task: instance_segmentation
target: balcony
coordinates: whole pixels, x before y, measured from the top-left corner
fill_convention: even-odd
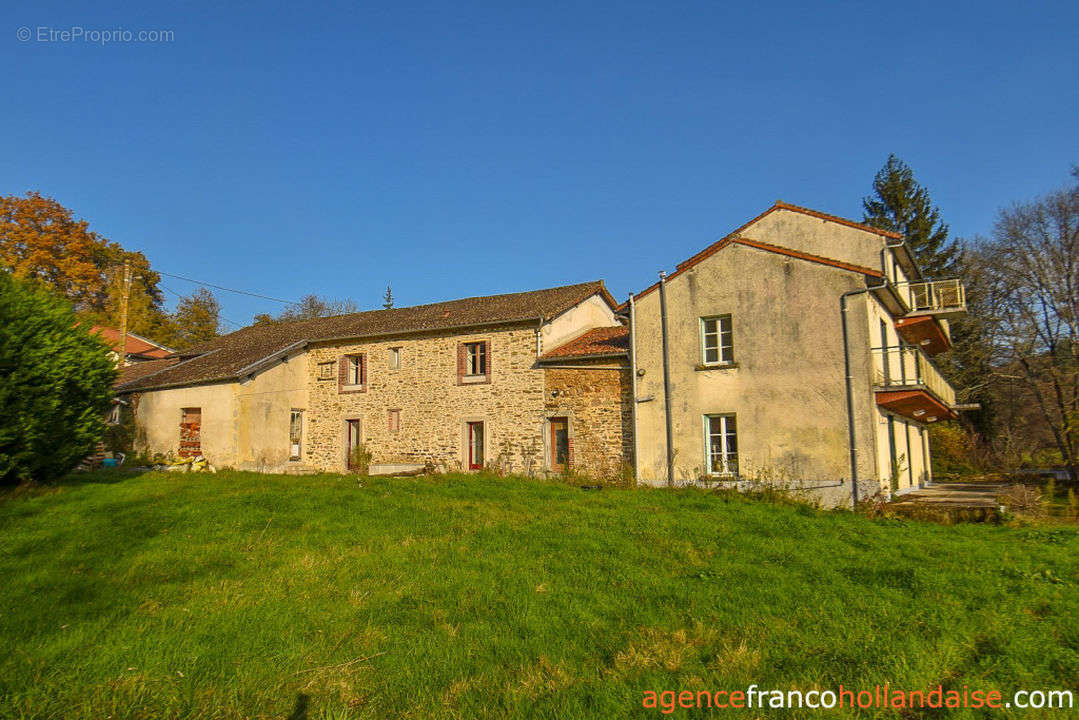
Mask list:
[[[907,316],[924,316],[949,317],[964,314],[966,309],[965,287],[959,279],[951,279],[900,284],[898,288],[909,309]]]
[[[924,352],[917,347],[904,346],[900,347],[877,348],[873,349],[875,395],[877,403],[880,407],[920,422],[930,422],[957,417],[955,391]]]
[[[919,347],[930,356],[934,356],[951,349],[952,345],[948,320],[930,315],[917,315],[898,318],[895,323],[897,331],[905,342],[909,345]]]

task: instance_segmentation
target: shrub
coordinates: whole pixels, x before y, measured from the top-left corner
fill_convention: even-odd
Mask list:
[[[1037,488],[1021,484],[1015,484],[1004,489],[997,497],[998,502],[1006,508],[1008,512],[1029,517],[1042,517],[1046,511],[1042,492]]]
[[[84,326],[77,325],[77,318],[69,304],[43,290],[14,279],[5,272],[0,272],[0,468],[0,484],[13,484],[26,481],[46,481],[67,474],[102,438],[112,395],[111,386],[117,372],[107,355],[108,347]]]
[[[361,475],[367,475],[369,471],[373,453],[366,448],[365,444],[361,443],[351,450],[349,457],[349,469],[354,473]]]

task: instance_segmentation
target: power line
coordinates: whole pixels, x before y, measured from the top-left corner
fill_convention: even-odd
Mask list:
[[[173,274],[158,270],[155,270],[158,274],[194,283],[198,285],[214,288],[220,290],[281,303],[287,305],[297,305],[299,303],[256,293],[247,291],[230,288],[202,281],[179,275]]]
[[[238,328],[247,327],[242,324],[221,316],[219,312],[218,317],[219,319]],[[163,285],[160,284],[157,286],[181,299],[186,298],[182,294]]]

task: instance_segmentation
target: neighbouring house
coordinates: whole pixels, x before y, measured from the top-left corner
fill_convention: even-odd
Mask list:
[[[174,354],[175,350],[133,333],[127,332],[125,347],[121,349],[122,339],[122,332],[114,328],[99,326],[93,326],[89,332],[99,335],[112,349],[110,356],[119,366],[130,363],[139,363],[164,358]]]
[[[781,202],[678,266],[672,274],[618,307],[602,282],[250,327],[186,351],[126,368],[118,389],[134,413],[136,450],[147,453],[203,454],[215,465],[267,471],[346,470],[362,449],[376,473],[431,466],[466,471],[489,467],[532,475],[575,473],[607,479],[621,476],[649,485],[700,483],[740,487],[767,482],[804,490],[826,504],[843,504],[882,492],[904,492],[930,481],[928,424],[957,416],[955,393],[930,358],[951,348],[948,318],[965,311],[964,286],[957,280],[926,280],[901,236]],[[668,367],[670,398],[665,396],[664,358]]]
[[[928,424],[956,417],[955,392],[930,358],[952,346],[947,318],[965,311],[964,287],[958,280],[932,281],[924,279],[906,243],[896,234],[781,202],[679,265],[674,273],[632,298],[637,384],[637,476],[640,483],[664,484],[669,481],[664,380],[662,298],[665,293],[673,481],[768,482],[807,490],[825,503],[850,503],[855,472],[860,499],[884,491],[904,492],[930,481]]]
[[[368,451],[374,471],[403,470],[431,465],[445,469],[474,470],[493,466],[507,472],[539,474],[573,471],[612,475],[631,465],[627,331],[616,315],[616,303],[601,281],[529,292],[465,299],[426,305],[248,327],[171,357],[129,368],[118,389],[134,410],[136,450],[146,453],[202,454],[215,465],[267,471],[346,470],[358,447]]]

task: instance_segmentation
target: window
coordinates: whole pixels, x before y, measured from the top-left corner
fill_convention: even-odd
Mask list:
[[[334,376],[334,368],[335,364],[332,360],[328,362],[323,362],[318,364],[318,380],[332,380]]]
[[[476,342],[472,343],[466,343],[466,375],[471,376],[481,376],[486,375],[486,343],[482,342]]]
[[[366,391],[366,355],[360,354],[345,355],[340,360],[338,378],[339,392],[347,393],[362,392]]]
[[[348,356],[347,377],[346,384],[353,385],[359,385],[363,384],[363,364],[362,357],[358,356]]]
[[[289,461],[297,461],[301,459],[302,442],[303,410],[293,410],[290,413],[289,436]]]
[[[482,383],[490,382],[491,370],[490,341],[478,341],[458,344],[458,364],[457,368],[458,384]]]
[[[733,339],[731,315],[701,318],[701,340],[702,364],[707,365],[717,365],[733,363]]]
[[[114,402],[110,409],[107,419],[107,425],[119,425],[121,421],[121,406],[119,402]]]
[[[390,409],[388,412],[388,430],[392,433],[397,433],[400,429],[400,409]]]
[[[706,462],[709,475],[738,475],[736,419],[734,415],[706,415],[704,421],[706,455]]]
[[[390,348],[388,352],[388,368],[395,370],[400,368],[400,364],[401,354],[400,355],[401,348],[397,347],[393,348]]]

